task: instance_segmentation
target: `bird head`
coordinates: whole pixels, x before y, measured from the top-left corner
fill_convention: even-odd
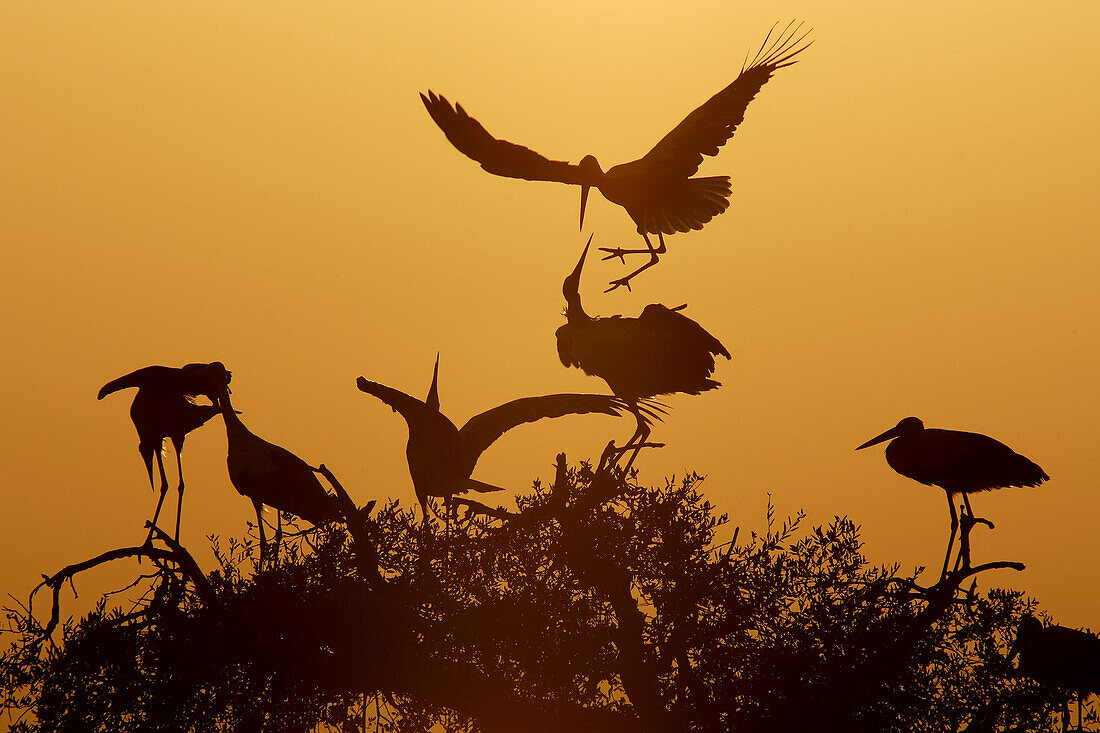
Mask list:
[[[857,447],[857,451],[885,441],[900,437],[914,434],[924,429],[923,423],[919,418],[913,417],[908,417],[901,420],[896,426],[877,436]]]
[[[596,158],[591,155],[586,155],[580,161],[578,165],[580,171],[584,174],[586,178],[596,178],[603,173],[602,169]],[[581,184],[580,217],[580,229],[583,229],[583,224],[586,205],[591,184],[587,182]]]
[[[1011,662],[1020,651],[1024,645],[1043,629],[1042,622],[1033,615],[1028,614],[1022,617],[1018,626],[1016,639],[1010,649],[1007,661]]]
[[[566,301],[565,315],[570,321],[585,320],[590,320],[582,306],[579,292],[579,288],[582,269],[593,237],[590,236],[578,263],[572,272],[564,279],[562,291]]]
[[[431,386],[425,401],[428,407],[438,412],[439,410],[439,403],[437,383],[438,377],[439,354],[437,353]]]

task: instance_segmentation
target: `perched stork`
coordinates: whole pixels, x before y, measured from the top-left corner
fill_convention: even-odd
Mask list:
[[[1017,637],[1010,651],[1008,659],[1010,663],[1018,653],[1020,660],[1017,673],[1043,683],[1056,685],[1076,692],[1078,704],[1078,729],[1081,730],[1082,698],[1091,693],[1100,693],[1100,638],[1088,633],[1056,625],[1044,628],[1040,620],[1028,614],[1022,618],[1017,630]]]
[[[679,313],[684,306],[669,308],[660,304],[647,304],[639,317],[591,317],[583,309],[579,290],[582,269],[591,243],[591,236],[575,268],[563,281],[567,322],[556,330],[558,355],[563,365],[579,367],[587,374],[603,378],[614,394],[623,399],[637,419],[637,429],[625,448],[645,442],[650,433],[650,418],[639,411],[639,400],[664,394],[681,393],[695,395],[719,387],[720,383],[710,378],[715,368],[715,357],[721,355],[730,360],[730,354],[722,344],[695,321]],[[639,452],[635,449],[627,468]]]
[[[580,223],[582,229],[589,188],[596,187],[606,199],[625,208],[645,241],[646,249],[600,248],[609,253],[604,259],[639,253],[651,255],[648,262],[625,277],[612,281],[609,290],[628,285],[632,278],[657,263],[666,250],[663,235],[696,230],[727,209],[731,193],[730,176],[694,177],[705,156],[716,156],[744,118],[747,106],[776,70],[795,63],[794,57],[811,44],[804,43],[809,31],[802,32],[802,25],[789,24],[781,33],[770,32],[758,51],[733,82],[692,112],[642,158],[603,170],[594,155],[585,155],[577,165],[548,159],[526,147],[493,137],[479,122],[467,114],[462,106],[430,91],[420,96],[430,115],[456,149],[479,163],[488,173],[527,180],[552,181],[581,186]],[[648,234],[658,234],[659,246],[653,247]]]
[[[155,365],[139,369],[109,382],[100,389],[97,400],[120,390],[134,387],[138,389],[130,409],[130,415],[139,436],[139,452],[146,467],[151,487],[156,490],[152,465],[155,455],[160,475],[160,495],[149,532],[150,539],[168,490],[168,483],[163,463],[164,439],[170,439],[176,452],[178,476],[178,499],[175,538],[178,543],[183,494],[185,489],[181,458],[186,434],[204,424],[219,411],[215,405],[198,405],[191,401],[195,396],[203,395],[214,401],[217,395],[228,391],[231,374],[221,362],[189,364],[179,368]]]
[[[894,427],[859,446],[860,450],[891,439],[885,453],[888,464],[898,473],[926,485],[938,486],[946,491],[951,517],[951,532],[943,571],[945,575],[958,521],[953,495],[962,494],[968,514],[974,517],[968,497],[969,493],[1007,487],[1034,487],[1049,479],[1048,475],[1036,464],[993,438],[977,433],[931,428],[926,429],[921,420],[915,417],[906,417]]]
[[[262,568],[266,544],[262,512],[264,504],[277,510],[281,528],[281,513],[285,512],[302,518],[316,525],[338,520],[340,516],[335,498],[324,489],[311,466],[294,454],[253,434],[241,421],[225,392],[217,400],[226,428],[228,449],[227,462],[229,477],[238,493],[252,500],[256,512],[260,538],[260,564]]]
[[[440,411],[438,393],[438,356],[427,400],[422,401],[393,388],[359,377],[356,384],[360,390],[377,398],[402,416],[408,424],[407,459],[416,494],[426,522],[428,497],[443,497],[448,508],[452,495],[470,492],[500,492],[503,488],[472,479],[471,475],[481,454],[507,431],[522,424],[566,415],[596,413],[617,416],[630,410],[624,400],[613,396],[588,394],[559,394],[517,399],[484,412],[472,418],[460,429]]]

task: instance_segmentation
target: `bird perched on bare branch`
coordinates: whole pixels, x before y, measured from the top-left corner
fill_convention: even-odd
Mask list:
[[[213,402],[216,396],[228,390],[231,374],[221,362],[189,364],[179,368],[155,365],[139,369],[109,382],[98,392],[98,400],[119,390],[135,387],[139,389],[130,407],[130,414],[139,436],[139,452],[146,467],[151,487],[156,490],[152,465],[155,456],[160,476],[160,495],[148,535],[151,539],[169,484],[163,464],[164,439],[170,439],[176,452],[178,476],[178,499],[175,540],[179,541],[180,515],[185,487],[181,457],[186,435],[209,420],[218,411],[215,405],[197,405],[192,400],[198,395],[206,396]]]
[[[497,175],[529,180],[552,181],[581,186],[580,223],[582,228],[589,189],[595,186],[607,200],[625,207],[644,240],[647,249],[600,248],[609,253],[604,259],[634,254],[649,254],[649,262],[624,277],[611,282],[611,289],[629,285],[631,279],[658,262],[666,250],[662,235],[699,229],[729,206],[730,176],[694,177],[705,156],[714,156],[734,134],[752,100],[777,69],[796,63],[793,58],[811,44],[803,44],[809,32],[791,23],[781,33],[770,32],[756,54],[731,84],[693,111],[642,158],[603,171],[595,156],[585,155],[577,165],[548,159],[526,147],[493,137],[457,103],[453,107],[447,99],[430,91],[420,97],[432,118],[459,151],[481,164],[484,170]],[[659,246],[653,247],[648,234],[658,234]]]
[[[888,464],[898,473],[926,485],[938,486],[946,491],[951,517],[951,533],[942,571],[946,574],[953,541],[958,527],[958,517],[953,498],[954,494],[962,494],[968,515],[974,517],[968,497],[969,493],[1007,487],[1035,487],[1050,478],[1037,464],[992,438],[978,433],[924,427],[922,421],[915,417],[906,417],[894,427],[859,446],[860,450],[891,439],[885,453]]]
[[[1085,632],[1056,625],[1043,628],[1042,622],[1028,614],[1022,618],[1017,631],[1017,637],[1007,658],[1010,662],[1018,654],[1020,658],[1018,669],[1019,674],[1046,683],[1072,690],[1077,694],[1078,710],[1078,730],[1084,730],[1081,726],[1082,710],[1082,698],[1091,693],[1100,693],[1100,638]]]
[[[451,496],[469,491],[492,492],[504,489],[470,477],[481,454],[507,431],[521,424],[568,415],[596,413],[618,416],[629,409],[624,400],[611,396],[588,394],[559,394],[517,399],[482,413],[472,418],[460,429],[440,412],[438,393],[438,356],[427,400],[422,401],[393,388],[359,377],[356,384],[360,390],[377,398],[402,416],[408,425],[407,459],[416,494],[426,522],[428,497],[443,497],[449,511]]]
[[[639,399],[677,393],[696,395],[719,387],[720,383],[710,378],[715,368],[715,357],[721,355],[730,360],[730,354],[719,341],[696,322],[678,312],[685,306],[670,308],[660,304],[647,304],[639,317],[591,317],[583,309],[579,290],[581,273],[592,240],[591,236],[576,267],[563,281],[567,322],[556,330],[558,355],[563,365],[581,368],[585,373],[604,379],[615,395],[623,399],[637,419],[637,430],[623,450],[646,441],[650,433],[650,419],[638,411]],[[635,449],[627,468],[631,465],[639,450]]]
[[[240,494],[252,500],[256,512],[260,538],[260,563],[262,567],[266,544],[262,511],[264,505],[272,507],[279,513],[277,521],[281,531],[281,513],[285,512],[302,518],[316,525],[338,520],[340,515],[336,499],[325,490],[311,466],[294,454],[253,434],[242,422],[232,406],[227,393],[223,393],[217,400],[226,428],[228,448],[227,463],[230,480]]]

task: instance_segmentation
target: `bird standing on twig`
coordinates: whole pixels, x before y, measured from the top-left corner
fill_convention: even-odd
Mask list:
[[[1091,693],[1100,693],[1100,638],[1088,633],[1056,625],[1044,628],[1041,621],[1030,614],[1022,618],[1017,630],[1017,635],[1008,657],[1009,662],[1018,654],[1020,658],[1018,673],[1041,682],[1053,684],[1076,692],[1078,705],[1078,729],[1081,730],[1082,714],[1082,698]]]
[[[98,392],[97,400],[122,389],[137,387],[138,391],[131,406],[130,415],[139,436],[139,452],[147,469],[151,488],[156,489],[151,462],[156,458],[160,476],[160,495],[147,540],[151,539],[168,487],[163,461],[164,439],[170,439],[175,449],[178,474],[178,500],[175,535],[175,542],[179,541],[180,515],[185,487],[181,457],[186,435],[206,422],[218,412],[216,405],[197,405],[191,399],[202,394],[214,401],[217,395],[228,391],[231,374],[221,362],[189,364],[179,368],[155,365],[139,369],[109,382]]]
[[[262,512],[264,504],[278,511],[277,526],[277,538],[281,533],[281,513],[285,512],[302,518],[316,525],[338,520],[341,516],[335,498],[324,489],[311,466],[294,454],[255,435],[243,424],[232,406],[227,393],[223,393],[217,400],[226,428],[228,449],[227,463],[230,480],[240,494],[252,500],[257,516],[260,541],[260,566],[263,567],[266,542]]]
[[[484,492],[500,491],[504,489],[472,478],[471,475],[481,454],[507,431],[521,424],[568,415],[595,413],[617,416],[629,409],[624,400],[611,396],[588,394],[558,394],[517,399],[482,413],[472,418],[460,429],[440,412],[438,393],[438,356],[427,400],[422,401],[393,388],[359,377],[356,384],[360,390],[377,398],[402,416],[408,424],[407,460],[416,495],[426,522],[428,497],[443,497],[449,512],[451,496],[469,491]]]
[[[603,378],[615,395],[623,399],[637,419],[637,430],[623,450],[645,442],[650,433],[650,420],[638,410],[639,400],[665,394],[680,393],[696,395],[719,387],[720,383],[710,378],[715,368],[715,357],[721,355],[729,360],[730,354],[720,342],[696,322],[678,312],[685,306],[670,308],[660,304],[648,304],[637,318],[619,316],[591,317],[583,309],[579,292],[581,273],[591,242],[591,236],[576,267],[563,282],[567,322],[556,330],[558,355],[563,365],[579,367],[587,374]],[[636,447],[626,469],[630,468],[639,451]]]
[[[954,494],[962,494],[967,513],[974,517],[968,497],[969,493],[1007,487],[1035,487],[1050,478],[1037,464],[992,438],[978,433],[924,427],[922,421],[915,417],[906,417],[894,427],[859,446],[860,450],[891,439],[885,451],[888,464],[898,473],[926,485],[935,485],[945,490],[951,515],[951,532],[942,573],[946,574],[949,559],[958,524],[958,517],[953,498]]]
[[[776,70],[795,63],[794,57],[811,44],[804,42],[809,32],[791,23],[781,33],[770,32],[756,54],[732,83],[690,114],[641,158],[603,171],[595,156],[585,155],[577,165],[548,159],[526,147],[493,137],[458,104],[430,91],[420,97],[432,118],[459,151],[481,164],[482,168],[496,175],[529,180],[552,181],[581,186],[580,223],[582,228],[589,189],[595,186],[608,201],[624,206],[645,242],[646,249],[600,248],[608,254],[604,260],[631,254],[649,254],[649,261],[625,277],[612,281],[609,290],[628,285],[634,277],[657,263],[666,250],[663,235],[698,229],[729,207],[730,176],[694,177],[705,156],[715,156],[743,120],[748,105]],[[659,246],[653,247],[649,235],[658,234]]]

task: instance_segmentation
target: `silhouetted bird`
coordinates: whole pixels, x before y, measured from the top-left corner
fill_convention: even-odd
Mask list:
[[[175,539],[179,541],[180,515],[185,487],[182,469],[181,455],[187,433],[202,425],[218,412],[216,405],[197,405],[190,399],[202,394],[214,401],[217,395],[228,390],[231,374],[220,362],[188,364],[180,368],[161,366],[149,366],[113,380],[102,387],[98,395],[98,399],[122,389],[137,387],[138,391],[131,406],[130,414],[139,436],[139,452],[146,466],[151,487],[156,490],[152,466],[154,455],[157,461],[161,482],[159,499],[151,525],[156,525],[168,487],[163,461],[163,444],[165,439],[171,439],[176,452],[178,475],[178,500]]]
[[[770,32],[754,58],[731,84],[695,110],[640,159],[603,170],[595,157],[587,154],[577,165],[551,160],[523,146],[492,137],[478,121],[468,115],[459,103],[453,106],[447,99],[431,91],[420,96],[430,115],[457,150],[480,163],[484,170],[497,175],[530,180],[552,181],[581,186],[580,221],[582,227],[589,188],[596,187],[606,199],[625,208],[645,241],[646,249],[600,248],[609,253],[604,259],[638,253],[650,254],[650,261],[627,276],[611,282],[611,289],[628,284],[632,278],[658,262],[665,249],[663,235],[697,230],[729,206],[730,176],[694,177],[705,155],[716,156],[721,146],[733,136],[750,102],[777,69],[793,64],[793,58],[811,44],[800,45],[807,35],[791,24],[781,33]],[[654,248],[647,234],[658,234],[659,246]]]
[[[616,416],[629,409],[624,400],[611,396],[588,394],[559,394],[517,399],[473,417],[460,429],[440,412],[438,394],[438,356],[430,389],[425,402],[392,388],[360,377],[356,381],[359,389],[377,398],[402,416],[408,424],[407,460],[415,491],[426,521],[428,497],[443,497],[449,507],[451,496],[469,491],[492,492],[504,489],[470,478],[481,454],[507,431],[521,424],[573,414],[599,413]]]
[[[583,310],[579,290],[581,273],[591,242],[591,236],[576,267],[563,283],[567,322],[556,330],[558,355],[563,365],[579,367],[587,374],[603,378],[616,396],[623,399],[637,419],[637,430],[625,447],[644,442],[650,433],[649,420],[638,409],[640,399],[664,394],[679,393],[695,395],[719,387],[720,383],[710,378],[715,368],[715,357],[719,355],[729,359],[730,355],[723,345],[696,322],[678,313],[684,306],[671,309],[661,304],[647,304],[639,317],[591,317]],[[627,469],[637,454],[636,449]]]
[[[1020,658],[1018,673],[1036,680],[1075,691],[1078,698],[1078,728],[1081,729],[1081,708],[1082,698],[1090,693],[1100,693],[1100,639],[1091,634],[1057,625],[1046,627],[1034,616],[1029,615],[1022,618],[1017,631],[1017,637],[1007,658],[1010,662],[1018,653]]]
[[[226,428],[228,448],[227,463],[230,480],[240,494],[252,500],[256,512],[260,538],[261,567],[266,547],[262,510],[264,505],[303,518],[315,525],[337,520],[340,516],[335,498],[323,488],[312,467],[294,454],[255,435],[242,423],[232,406],[226,393],[217,398]]]
[[[908,416],[891,429],[859,446],[858,450],[889,440],[885,453],[888,464],[898,473],[924,484],[937,486],[945,490],[951,514],[951,533],[943,570],[945,574],[959,518],[951,495],[961,493],[970,516],[974,517],[968,498],[969,493],[1007,487],[1037,486],[1049,479],[1048,475],[1036,464],[993,438],[976,433],[923,427],[922,420]]]

